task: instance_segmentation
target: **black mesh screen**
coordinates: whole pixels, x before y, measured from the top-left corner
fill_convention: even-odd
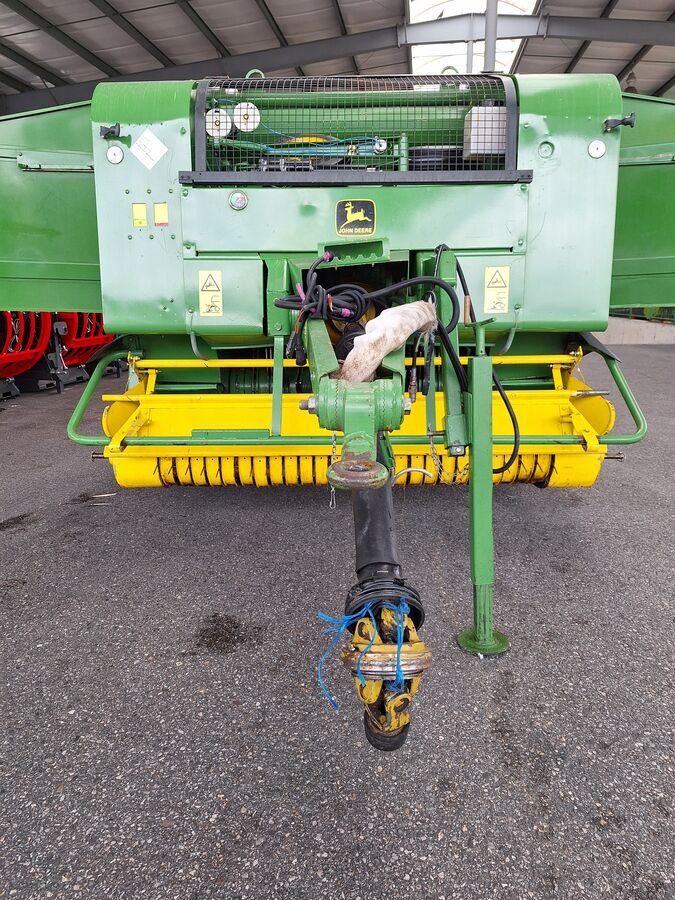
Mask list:
[[[206,80],[199,83],[195,109],[195,172],[183,181],[227,182],[348,181],[433,181],[491,173],[502,173],[515,168],[515,141],[517,112],[511,80],[493,76],[447,76],[414,76],[229,79]]]

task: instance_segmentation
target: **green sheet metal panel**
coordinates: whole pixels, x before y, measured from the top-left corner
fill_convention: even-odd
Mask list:
[[[125,84],[103,83],[96,88],[92,101],[92,122],[104,321],[108,330],[138,334],[183,334],[194,327],[194,297],[186,294],[184,284],[184,254],[194,257],[189,248],[183,248],[181,198],[178,171],[191,166],[191,141],[190,134],[193,82],[150,82]],[[101,137],[101,130],[118,125],[119,137]],[[121,150],[122,158],[107,153],[112,146]]]
[[[635,128],[622,128],[611,301],[611,307],[658,307],[675,306],[675,101],[665,99],[624,94],[624,114],[635,113]]]
[[[620,116],[622,108],[619,86],[614,76],[594,75],[516,75],[520,105],[519,168],[533,168],[534,176],[529,192],[529,206],[525,287],[525,326],[531,330],[562,330],[565,326],[580,330],[601,330],[606,328],[608,318],[620,129],[607,133],[602,130],[606,118]]]
[[[90,105],[86,103],[0,118],[0,183],[2,187],[0,203],[0,309],[43,311],[100,311],[101,305],[90,118]]]
[[[251,334],[253,321],[263,327],[261,283],[265,276],[264,256],[280,254],[292,259],[345,244],[369,243],[372,262],[385,261],[404,251],[411,256],[445,242],[461,257],[479,313],[494,315],[496,330],[559,331],[604,329],[608,314],[620,133],[603,133],[604,119],[622,114],[621,94],[613,76],[520,76],[515,79],[520,100],[518,169],[532,169],[532,183],[458,183],[325,186],[303,185],[243,185],[249,204],[238,210],[229,201],[238,184],[180,185],[177,173],[193,170],[193,131],[204,124],[194,122],[193,83],[103,84],[96,89],[92,109],[104,313],[108,329],[137,333],[174,334],[190,331],[213,337]],[[336,232],[336,206],[340,201],[365,199],[375,202],[377,226],[365,236],[345,239]],[[508,309],[502,312],[487,309],[486,270],[507,268],[510,281]],[[222,313],[201,314],[198,290],[210,271],[222,279]],[[101,138],[99,128],[121,123],[118,139]],[[114,143],[124,152],[121,161],[110,162],[106,152]],[[588,150],[595,141],[603,141],[603,153],[596,158]],[[274,115],[281,116],[284,97],[280,97]],[[156,220],[156,204],[167,218]]]

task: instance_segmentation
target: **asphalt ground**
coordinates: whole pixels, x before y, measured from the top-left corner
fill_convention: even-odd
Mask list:
[[[117,491],[107,462],[90,462],[88,450],[67,443],[64,425],[80,391],[19,398],[0,411],[0,897],[278,898],[620,898],[662,900],[675,897],[673,790],[673,669],[675,357],[674,348],[620,348],[626,371],[652,426],[645,443],[625,449],[625,462],[608,461],[593,489],[560,491],[514,486],[496,491],[497,592],[496,623],[513,641],[507,656],[483,661],[460,652],[453,635],[471,619],[466,490],[455,488],[396,490],[396,508],[405,573],[421,591],[428,612],[424,635],[436,655],[416,703],[410,738],[397,754],[379,754],[366,743],[354,690],[337,660],[328,668],[328,682],[341,704],[337,715],[319,692],[314,669],[327,641],[315,617],[318,610],[337,613],[353,580],[350,505],[344,496],[331,512],[326,489]]]

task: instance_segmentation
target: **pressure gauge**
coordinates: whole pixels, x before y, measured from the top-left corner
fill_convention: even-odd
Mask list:
[[[124,158],[124,152],[122,147],[112,143],[106,150],[106,157],[109,163],[116,165],[122,162]]]
[[[235,191],[229,195],[229,204],[233,210],[243,210],[248,205],[248,196],[242,191]]]

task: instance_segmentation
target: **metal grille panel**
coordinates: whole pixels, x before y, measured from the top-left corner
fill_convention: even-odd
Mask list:
[[[488,176],[515,170],[516,101],[511,80],[499,76],[445,76],[323,77],[276,79],[223,79],[203,81],[198,85],[195,116],[195,172],[185,182],[264,182],[383,181],[503,180]]]

